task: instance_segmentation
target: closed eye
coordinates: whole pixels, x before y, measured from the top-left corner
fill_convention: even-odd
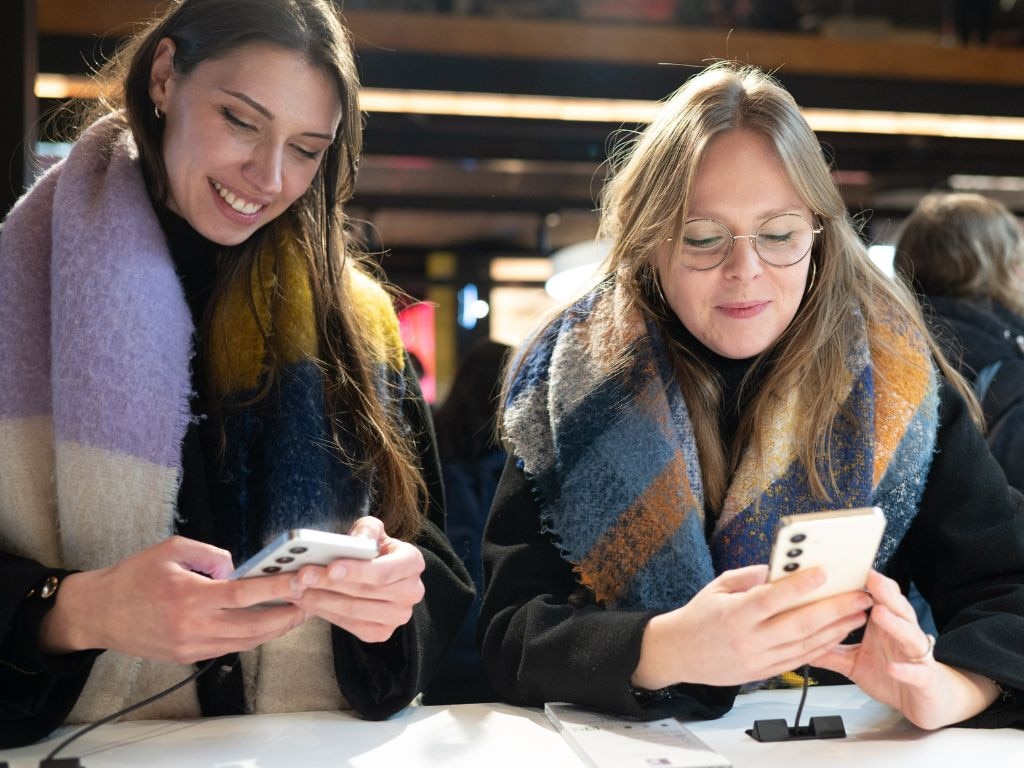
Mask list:
[[[686,237],[683,238],[684,246],[686,247],[704,250],[712,249],[720,245],[722,241],[722,238],[716,236],[701,239]]]
[[[232,127],[242,131],[254,131],[256,127],[243,121],[239,118],[227,107],[221,107],[220,110],[223,117]]]
[[[792,232],[777,234],[765,233],[759,234],[759,239],[767,244],[773,245],[778,244],[784,244],[790,242],[794,236]]]
[[[302,157],[302,158],[310,160],[315,160],[319,159],[323,151],[324,150],[308,150],[296,145],[293,145],[294,151]]]

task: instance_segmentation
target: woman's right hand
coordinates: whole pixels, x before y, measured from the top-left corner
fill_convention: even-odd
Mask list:
[[[271,600],[297,600],[302,594],[290,585],[290,573],[251,579],[225,580],[233,568],[229,552],[194,540],[174,536],[104,569],[71,574],[63,579],[54,605],[42,622],[40,642],[45,653],[64,653],[88,649],[108,649],[143,658],[188,663],[254,647],[284,634],[307,619],[304,611],[292,604],[251,609],[257,604]]]
[[[738,685],[768,678],[800,667],[842,641],[850,632],[864,625],[872,602],[867,592],[853,591],[795,608],[802,597],[824,582],[824,573],[815,567],[776,582],[766,584],[767,566],[757,565],[724,572],[705,587],[684,606],[651,619],[643,635],[640,660],[631,680],[634,686],[652,690],[678,683],[698,683],[721,686]]]

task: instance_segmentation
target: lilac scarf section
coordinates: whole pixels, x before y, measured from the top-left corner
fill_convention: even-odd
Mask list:
[[[54,166],[10,212],[0,242],[0,420],[52,415],[56,439],[125,454],[165,467],[180,467],[180,446],[189,418],[190,371],[192,321],[164,236],[147,193],[132,136],[116,119],[107,118],[88,129],[64,161]]]

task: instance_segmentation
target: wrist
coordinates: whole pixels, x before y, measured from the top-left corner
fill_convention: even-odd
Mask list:
[[[665,651],[668,647],[665,637],[665,613],[651,618],[644,630],[641,642],[640,657],[630,679],[630,690],[644,692],[644,695],[657,694],[679,681],[671,672],[673,657],[679,657],[678,652],[671,655]]]
[[[44,617],[40,625],[39,636],[40,649],[47,654],[65,654],[97,647],[88,641],[87,624],[80,618],[83,608],[88,612],[87,603],[88,590],[82,588],[87,586],[90,574],[86,572],[68,574],[61,579],[59,585],[47,599],[53,600],[53,604]]]
[[[945,711],[934,712],[930,722],[916,722],[914,723],[929,730],[957,724],[978,715],[992,705],[1000,697],[1000,691],[995,682],[985,676],[937,662],[940,672],[946,679],[946,691],[942,698],[946,703]]]

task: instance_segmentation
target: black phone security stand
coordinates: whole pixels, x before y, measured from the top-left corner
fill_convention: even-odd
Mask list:
[[[773,742],[818,739],[845,738],[846,734],[842,716],[822,716],[810,718],[809,725],[803,726],[799,724],[807,693],[809,672],[808,666],[804,666],[802,672],[803,680],[801,697],[793,726],[788,726],[785,719],[772,719],[756,720],[752,728],[745,731],[748,735],[760,742]]]

